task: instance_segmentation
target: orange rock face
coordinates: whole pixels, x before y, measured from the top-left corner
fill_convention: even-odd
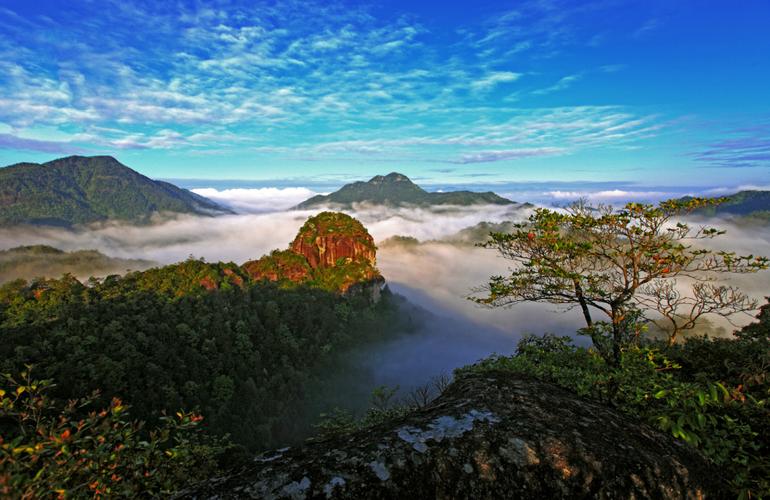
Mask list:
[[[384,281],[376,267],[376,248],[373,238],[359,221],[343,213],[323,212],[307,220],[288,249],[284,251],[276,251],[258,260],[245,263],[243,267],[253,279],[267,279],[272,281],[287,280],[297,283],[310,282],[318,286],[344,293],[353,285],[366,282],[375,283],[378,287]]]
[[[244,282],[242,278],[236,274],[235,273],[232,269],[226,268],[223,272],[231,281],[233,283],[239,287],[242,287]]]
[[[204,287],[205,289],[210,291],[218,289],[218,285],[212,278],[208,277],[204,277],[204,278],[200,280],[200,285]]]
[[[301,234],[291,243],[291,250],[304,256],[312,268],[327,267],[333,267],[342,263],[349,263],[355,261],[366,261],[374,266],[376,259],[373,238],[368,234],[360,242],[357,237],[333,233],[325,235],[315,235],[310,242],[307,237]]]
[[[376,260],[376,249],[373,238],[359,221],[342,213],[324,212],[306,221],[290,247],[291,251],[304,256],[313,269],[334,267],[353,262],[367,263],[374,267]]]

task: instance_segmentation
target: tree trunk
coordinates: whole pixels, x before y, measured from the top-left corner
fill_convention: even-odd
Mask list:
[[[623,315],[622,310],[612,307],[612,336],[613,334],[612,343],[612,365],[615,367],[620,367],[621,361],[621,352],[623,331],[622,320]]]
[[[676,343],[677,331],[675,330],[669,334],[668,339],[668,345],[669,347],[673,346]]]
[[[578,280],[573,280],[576,296],[578,299],[580,305],[588,328],[591,328],[593,324],[589,309],[586,301],[584,296],[582,288]]]

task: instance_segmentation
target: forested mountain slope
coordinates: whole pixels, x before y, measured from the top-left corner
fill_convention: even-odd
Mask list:
[[[155,263],[141,259],[126,259],[111,257],[96,250],[80,250],[67,252],[56,248],[44,245],[32,245],[12,248],[0,251],[0,283],[18,279],[31,279],[39,277],[54,278],[69,273],[77,277],[102,276],[110,274],[120,274],[132,270],[141,270],[151,267]]]
[[[515,203],[492,192],[453,191],[447,192],[428,192],[414,183],[405,175],[394,172],[384,176],[378,175],[366,182],[355,182],[344,186],[337,191],[328,195],[317,195],[299,204],[294,208],[301,209],[307,209],[322,206],[337,206],[348,207],[355,203],[365,203],[390,206],[416,205],[421,206],[446,205],[481,205],[486,204],[505,205]]]
[[[168,212],[195,214],[225,213],[229,210],[205,198],[163,181],[156,181],[142,175],[109,156],[71,156],[42,164],[22,163],[0,168],[0,225],[32,224],[39,225],[68,226],[111,219],[139,222],[147,221],[153,213]]]

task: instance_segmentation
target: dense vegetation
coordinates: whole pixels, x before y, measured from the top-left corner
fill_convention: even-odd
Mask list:
[[[82,284],[70,276],[55,280],[13,281],[0,289],[0,370],[16,374],[28,364],[35,364],[36,376],[60,382],[51,393],[56,399],[78,398],[96,389],[103,390],[100,403],[107,405],[112,397],[121,397],[133,406],[133,417],[155,423],[161,410],[198,409],[206,419],[208,430],[217,435],[229,434],[235,442],[254,450],[285,444],[307,433],[309,422],[297,417],[309,385],[332,369],[335,359],[346,347],[383,336],[401,325],[394,298],[388,294],[375,305],[362,296],[347,297],[308,287],[285,288],[266,282],[253,282],[238,265],[189,260],[180,264]]]
[[[0,168],[0,225],[32,224],[39,225],[67,226],[111,219],[144,222],[155,212],[168,212],[202,214],[223,213],[227,210],[207,199],[168,183],[149,179],[108,156],[85,157],[73,156],[41,164],[23,163]]]
[[[367,203],[392,206],[414,205],[421,206],[444,205],[464,205],[493,204],[500,205],[513,204],[513,202],[492,192],[475,193],[470,191],[434,192],[427,192],[412,182],[408,177],[395,172],[384,176],[378,175],[366,182],[361,181],[345,185],[337,191],[328,195],[317,195],[297,205],[297,209],[307,209],[327,205],[339,205],[348,207],[356,203]]]
[[[614,406],[698,448],[725,471],[725,477],[738,498],[762,498],[770,495],[770,341],[770,303],[763,307],[757,321],[740,331],[732,338],[693,337],[680,344],[645,342],[623,351],[620,366],[609,363],[594,349],[574,346],[570,337],[525,337],[519,344],[516,355],[491,357],[475,365],[458,370],[457,375],[487,370],[508,370],[532,375],[558,384],[584,396],[595,398]]]
[[[721,215],[736,216],[749,216],[749,217],[767,221],[770,216],[770,191],[746,190],[724,197],[723,202],[718,205],[703,207],[695,211],[696,214],[707,216]]]
[[[18,279],[30,279],[38,277],[58,277],[64,274],[72,274],[76,276],[105,276],[109,274],[123,273],[130,270],[140,270],[145,269],[153,265],[151,261],[136,259],[124,259],[107,256],[96,250],[80,250],[67,252],[45,245],[34,245],[18,247],[0,251],[0,283]]]
[[[143,497],[167,495],[192,482],[210,477],[222,471],[218,459],[231,452],[224,440],[207,436],[200,431],[201,415],[181,411],[172,416],[162,416],[157,426],[150,428],[128,418],[129,407],[116,397],[105,407],[98,407],[96,394],[64,402],[49,397],[53,386],[50,381],[35,379],[28,368],[19,374],[19,379],[7,374],[0,383],[0,498],[62,498]]]

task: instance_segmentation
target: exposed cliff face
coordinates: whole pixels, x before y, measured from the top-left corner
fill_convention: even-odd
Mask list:
[[[364,226],[357,220],[345,214],[336,212],[324,212],[307,220],[290,246],[293,252],[305,256],[311,267],[315,269],[321,267],[333,267],[342,263],[359,262],[368,262],[373,268],[376,260],[376,248],[373,239]]]
[[[258,260],[245,263],[243,267],[253,279],[267,279],[273,281],[286,281],[292,283],[306,283],[334,291],[346,293],[354,286],[357,291],[367,287],[380,287],[384,280],[376,268],[376,247],[373,239],[364,226],[357,220],[343,213],[323,212],[307,220],[291,244],[289,250],[276,251]]]
[[[180,496],[184,498],[339,498],[362,499],[411,498],[472,499],[513,498],[725,498],[719,472],[696,450],[646,426],[613,409],[581,398],[551,384],[505,372],[469,375],[456,382],[433,403],[405,417],[363,431],[263,455],[245,469],[229,477],[211,480]]]

